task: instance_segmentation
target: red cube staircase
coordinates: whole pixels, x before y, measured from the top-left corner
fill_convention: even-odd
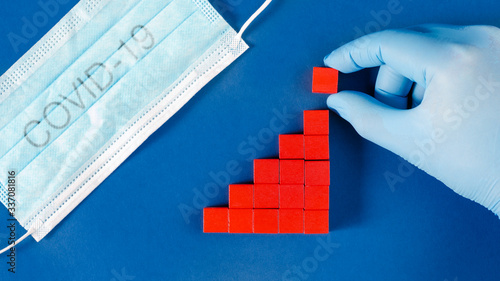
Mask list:
[[[310,110],[304,112],[304,134],[279,135],[279,159],[254,159],[254,184],[234,184],[229,186],[229,207],[217,208],[205,208],[203,212],[203,232],[208,233],[254,233],[277,234],[288,233],[321,234],[329,232],[329,200],[330,172],[329,149],[329,110]]]

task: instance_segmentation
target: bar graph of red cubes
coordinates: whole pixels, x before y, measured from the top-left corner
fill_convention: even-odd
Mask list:
[[[229,207],[213,207],[205,208],[203,214],[203,228],[205,233],[250,233],[273,234],[321,234],[329,232],[329,206],[330,172],[329,149],[329,110],[309,110],[304,112],[304,134],[279,135],[279,159],[254,159],[254,184],[233,184],[229,186]]]

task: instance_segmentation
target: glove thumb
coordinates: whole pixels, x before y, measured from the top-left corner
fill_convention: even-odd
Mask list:
[[[328,107],[333,111],[337,112],[340,116],[350,123],[359,134],[366,139],[387,149],[407,159],[415,147],[414,141],[416,137],[422,135],[421,128],[420,119],[416,110],[402,110],[393,108],[382,103],[367,94],[353,91],[344,91],[337,94],[332,95],[328,98],[327,103]]]

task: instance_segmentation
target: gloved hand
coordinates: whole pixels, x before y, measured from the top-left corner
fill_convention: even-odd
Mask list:
[[[330,96],[327,102],[328,106],[351,124],[361,136],[395,153],[440,180],[459,194],[482,204],[500,217],[500,28],[485,26],[471,26],[465,27],[434,25],[426,25],[405,29],[384,31],[365,36],[339,48],[325,58],[325,65],[347,74],[364,68],[381,66],[376,83],[376,97],[384,103],[360,92],[346,91]],[[408,110],[393,108],[386,103],[400,108],[406,105],[406,96],[414,81],[416,83],[412,95],[414,108]]]

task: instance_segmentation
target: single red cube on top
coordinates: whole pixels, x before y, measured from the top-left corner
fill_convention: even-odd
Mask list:
[[[315,93],[333,94],[338,92],[338,70],[331,68],[318,67],[314,67],[313,72],[313,79],[312,92]]]
[[[280,171],[279,164],[279,159],[254,159],[254,183],[259,184],[279,184],[279,175]]]

